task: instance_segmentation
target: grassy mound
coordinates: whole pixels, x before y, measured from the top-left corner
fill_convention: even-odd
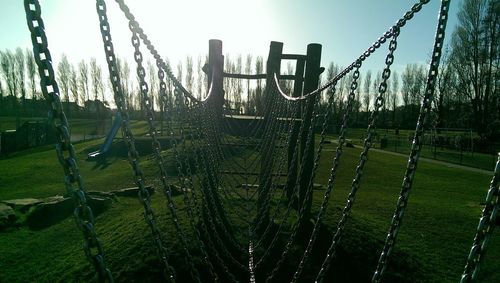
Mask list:
[[[481,207],[491,176],[436,164],[421,161],[402,228],[385,277],[386,282],[455,282],[459,280],[475,231]],[[406,158],[371,151],[351,219],[347,224],[337,255],[327,276],[328,282],[334,279],[340,282],[364,282],[370,279],[378,258],[399,192]],[[0,282],[90,281],[93,277],[93,272],[81,249],[82,238],[72,218],[68,218],[55,225],[36,231],[21,227],[0,234]],[[161,278],[160,266],[150,236],[150,231],[143,219],[141,205],[136,199],[120,197],[110,209],[96,217],[96,230],[104,244],[106,260],[118,282],[155,282]],[[48,147],[18,153],[0,161],[0,200],[28,197],[46,197],[64,193],[61,170],[52,148]],[[345,149],[329,206],[317,244],[303,277],[306,282],[313,279],[318,270],[348,193],[360,150],[356,148]],[[110,156],[105,165],[82,161],[79,164],[88,189],[105,191],[133,186],[131,171],[126,159],[120,156]],[[171,221],[164,196],[158,193],[153,196],[153,207],[158,214],[159,229],[165,234],[171,255],[170,262],[176,269],[179,281],[189,277],[181,248]],[[500,282],[500,273],[494,259],[500,257],[499,233],[498,228],[491,239],[485,262],[481,267],[480,280],[487,282]],[[196,264],[200,269],[202,277],[206,276],[199,253],[196,249],[180,195],[175,200],[179,208],[181,225],[184,229]],[[288,278],[296,268],[308,237],[305,233],[285,261],[282,278]],[[333,144],[326,146],[316,182],[324,184],[327,180],[334,148]],[[158,172],[152,160],[146,156],[142,162],[147,179],[154,185]],[[78,159],[84,161],[88,147],[97,146],[101,140],[77,144]],[[317,208],[322,200],[322,190],[315,190],[313,207]],[[235,220],[239,217],[236,209],[228,209],[228,217]],[[279,256],[277,252],[267,267],[272,268]],[[280,238],[279,247],[283,245],[287,238],[286,234]],[[258,273],[256,279],[264,279]]]

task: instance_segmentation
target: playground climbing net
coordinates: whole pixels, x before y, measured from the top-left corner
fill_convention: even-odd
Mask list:
[[[354,203],[373,142],[378,116],[382,108],[400,33],[404,27],[429,1],[422,0],[416,4],[372,45],[334,78],[321,86],[317,85],[320,68],[316,66],[316,83],[287,95],[280,80],[279,61],[268,60],[263,108],[256,115],[243,119],[223,110],[224,97],[222,68],[223,58],[221,54],[211,53],[207,72],[210,86],[204,99],[196,99],[173,74],[169,65],[159,54],[123,0],[116,0],[129,23],[141,98],[152,143],[154,159],[159,170],[160,187],[166,199],[166,205],[192,281],[234,282],[264,280],[268,282],[276,281],[307,218],[311,217],[312,191],[324,145],[337,82],[347,76],[351,76],[349,93],[336,148],[322,199],[313,221],[314,225],[309,240],[290,281],[300,282],[318,236],[321,224],[329,203],[343,151],[361,69],[363,62],[388,41],[388,50],[375,104],[368,123],[366,137],[346,202],[315,281],[322,282],[336,252]],[[98,282],[113,282],[112,272],[106,267],[102,245],[94,229],[95,223],[78,167],[74,148],[70,141],[69,126],[61,104],[39,2],[35,0],[24,0],[25,8],[43,94],[50,107],[49,118],[57,133],[57,156],[64,170],[66,191],[77,201],[74,213],[77,225],[83,234],[85,254],[95,269]],[[128,156],[143,207],[145,220],[151,231],[152,239],[160,260],[165,279],[170,282],[176,281],[176,273],[169,261],[169,251],[164,236],[157,224],[157,216],[151,206],[151,199],[130,125],[130,117],[122,90],[105,0],[96,0],[96,7],[115,103],[120,114],[122,135],[128,149]],[[400,193],[383,248],[371,282],[379,282],[383,275],[400,229],[412,186],[422,144],[425,123],[429,115],[445,32],[448,10],[450,1],[442,0],[440,9],[434,45],[425,90]],[[477,232],[462,278],[462,282],[473,281],[476,277],[491,234],[498,209],[500,158],[497,163]],[[173,153],[177,175],[169,176],[166,166],[168,161],[159,139],[155,121],[156,117],[143,63],[141,44],[145,45],[155,60],[158,71],[160,98],[166,102],[173,95],[174,107],[167,107],[166,131],[169,136],[169,151]],[[330,89],[327,111],[319,114],[317,105],[321,92]],[[322,114],[323,120],[319,137],[319,143],[315,143],[315,126],[318,118]],[[182,195],[182,208],[173,198],[174,182]],[[203,266],[196,265],[192,254],[193,248],[201,253]],[[181,226],[180,213],[187,213],[188,227]],[[174,84],[175,91],[168,94],[167,79]],[[194,240],[187,236],[187,230],[192,231]],[[272,261],[272,254],[278,254],[278,261]],[[210,278],[202,278],[200,268]],[[284,239],[284,245],[277,244]]]

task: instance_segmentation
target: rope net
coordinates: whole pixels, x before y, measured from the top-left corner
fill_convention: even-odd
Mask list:
[[[252,116],[235,115],[224,96],[222,66],[223,56],[214,57],[208,71],[210,85],[205,97],[199,100],[174,76],[167,61],[162,59],[123,0],[116,0],[129,22],[142,103],[153,148],[153,157],[159,170],[159,187],[166,199],[165,204],[176,233],[167,237],[176,237],[183,251],[183,259],[189,271],[190,278],[177,278],[170,262],[165,236],[158,228],[156,215],[151,206],[151,197],[146,189],[146,182],[130,125],[130,119],[121,86],[105,0],[96,0],[96,7],[116,105],[122,117],[122,133],[129,152],[129,160],[144,212],[167,281],[220,282],[271,282],[312,280],[322,283],[335,255],[360,186],[369,151],[373,143],[379,113],[384,105],[384,96],[396,52],[398,36],[404,26],[428,1],[419,1],[393,26],[351,64],[322,86],[315,85],[306,87],[301,80],[295,80],[293,93],[288,94],[277,64],[268,59],[267,76],[253,76],[265,80],[262,107]],[[388,48],[377,97],[367,127],[362,151],[353,178],[349,194],[321,266],[310,267],[311,255],[330,201],[342,155],[363,61],[388,41]],[[67,176],[67,188],[79,202],[75,210],[78,226],[83,232],[86,243],[86,253],[96,270],[98,281],[113,281],[110,271],[106,268],[102,248],[93,228],[92,212],[85,202],[85,191],[82,185],[67,132],[68,125],[61,107],[57,85],[53,73],[38,0],[25,0],[28,23],[32,35],[35,57],[42,77],[42,89],[52,108],[54,126],[61,131],[58,152]],[[403,218],[419,156],[424,125],[429,111],[443,43],[449,3],[443,0],[439,14],[433,54],[431,59],[425,93],[400,194],[383,249],[371,281],[379,282],[385,270]],[[312,208],[313,191],[333,107],[336,85],[339,80],[349,76],[350,89],[341,123],[337,146],[330,162],[329,177],[318,205]],[[160,97],[165,115],[159,130],[143,63],[143,44],[155,59],[158,72]],[[463,277],[464,282],[477,276],[477,259],[486,247],[480,243],[489,237],[483,232],[478,232]],[[498,201],[498,164],[487,200],[493,206],[486,208],[482,219],[491,219],[496,213]],[[305,248],[298,252],[293,248],[302,233],[307,237]],[[322,91],[329,89],[327,108],[318,107]],[[166,166],[169,161],[175,164],[177,174],[169,176]],[[158,138],[160,133],[169,137],[167,148],[163,148]],[[175,88],[173,94],[168,93],[166,80],[171,81]],[[201,255],[201,264],[195,264],[193,253]],[[182,202],[175,201],[174,193],[181,193]],[[304,230],[312,218],[311,230]],[[70,157],[64,158],[64,150],[69,151]],[[75,182],[80,186],[76,190],[71,187]],[[290,261],[293,255],[299,260]],[[316,76],[321,72],[318,65]]]

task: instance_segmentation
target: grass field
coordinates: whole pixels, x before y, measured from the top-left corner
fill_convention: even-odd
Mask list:
[[[394,253],[390,260],[386,279],[390,282],[457,282],[460,277],[475,231],[491,176],[436,164],[421,162],[416,175],[414,186],[403,225]],[[337,275],[341,282],[366,281],[375,267],[398,195],[407,158],[371,151],[351,219],[347,225],[338,255],[329,276]],[[48,282],[89,281],[93,275],[81,249],[81,233],[77,230],[73,219],[69,218],[57,224],[42,230],[30,230],[26,227],[0,232],[0,282]],[[142,217],[142,207],[135,198],[119,198],[108,211],[97,216],[97,231],[104,243],[106,259],[118,282],[155,282],[160,275],[158,262],[149,236],[150,232]],[[17,153],[6,158],[0,159],[0,200],[28,197],[42,197],[64,194],[63,176],[52,145]],[[131,170],[125,156],[118,155],[108,158],[108,163],[84,162],[87,152],[98,147],[102,139],[76,144],[81,171],[88,190],[100,190],[104,191],[133,186]],[[346,148],[343,154],[328,212],[324,220],[325,227],[331,232],[335,226],[349,190],[360,151],[358,148]],[[181,249],[175,236],[163,195],[159,192],[153,196],[153,206],[159,214],[159,226],[167,235],[169,249],[172,253],[171,261],[181,277],[186,271],[181,259]],[[500,257],[499,229],[495,229],[484,263],[481,267],[480,278],[481,282],[500,282],[500,273],[496,259]],[[316,182],[326,184],[335,144],[328,144],[325,149]],[[157,173],[152,160],[146,156],[141,160],[148,180],[154,183]],[[314,190],[314,206],[316,210],[322,198],[322,190]],[[315,274],[321,261],[314,259],[308,268],[308,273]],[[185,215],[180,196],[175,198],[181,215]],[[291,257],[287,263],[291,269],[295,266],[297,258]],[[188,227],[186,216],[180,218],[182,226]],[[302,249],[300,245],[294,249],[292,255],[298,255]],[[139,125],[137,131],[143,131],[143,125]],[[193,250],[195,256],[199,256],[199,251]],[[192,236],[188,233],[188,240],[192,242]]]
[[[424,157],[461,165],[478,168],[486,170],[490,170],[494,167],[496,160],[496,152],[500,152],[500,148],[495,149],[489,154],[464,150],[460,151],[460,150],[444,147],[425,144],[422,149],[421,156]],[[411,139],[415,131],[411,130],[400,130],[397,136],[394,129],[377,129],[378,137],[375,138],[375,147],[390,151],[406,154],[408,154],[411,146]],[[355,144],[362,145],[366,133],[366,129],[357,128],[348,130],[347,138],[351,140]],[[447,136],[452,139],[461,134],[452,132],[445,133],[443,132],[440,136]],[[387,145],[381,148],[381,138],[387,138]],[[477,138],[477,133],[472,137]],[[337,138],[336,134],[331,137]],[[425,134],[429,134],[427,130]]]

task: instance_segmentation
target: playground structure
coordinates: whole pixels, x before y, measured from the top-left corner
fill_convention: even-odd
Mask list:
[[[192,142],[190,146],[180,145],[174,137],[171,141],[179,171],[179,181],[190,218],[189,224],[195,235],[205,268],[213,281],[274,281],[282,270],[284,261],[306,220],[313,217],[314,224],[308,244],[290,281],[300,283],[332,192],[349,122],[349,115],[363,61],[387,41],[389,45],[378,96],[369,123],[362,151],[352,184],[351,190],[322,266],[315,277],[315,281],[322,282],[332,260],[355,200],[375,130],[378,114],[382,106],[399,33],[405,25],[428,1],[421,1],[413,6],[410,11],[351,64],[325,85],[319,87],[321,44],[308,44],[306,55],[282,54],[283,44],[278,42],[271,43],[265,74],[250,75],[226,74],[223,70],[222,41],[210,40],[208,66],[209,87],[206,97],[200,100],[195,98],[173,75],[170,68],[160,56],[122,0],[117,0],[129,23],[143,102],[146,107],[149,132],[153,146],[154,157],[160,171],[162,186],[179,240],[182,245],[193,282],[201,280],[178,220],[176,208],[164,168],[164,161],[154,122],[154,114],[142,64],[141,41],[156,59],[161,94],[165,95],[165,76],[172,80],[176,88],[176,119],[169,124],[172,133],[177,133]],[[112,272],[107,269],[104,259],[102,245],[95,232],[92,212],[87,204],[85,192],[70,139],[68,123],[61,106],[39,4],[37,0],[24,0],[36,60],[41,78],[41,88],[51,108],[51,121],[57,132],[57,153],[66,176],[65,181],[66,188],[76,201],[75,214],[77,225],[83,232],[85,253],[94,267],[99,281],[113,281]],[[445,31],[449,2],[444,0],[441,5],[433,52],[420,114],[412,140],[412,145],[398,201],[372,281],[380,282],[386,268],[398,234],[409,198],[423,140],[425,122],[430,109]],[[122,134],[129,151],[129,157],[147,223],[150,228],[167,281],[176,281],[175,272],[171,267],[164,237],[158,228],[136,149],[122,92],[104,0],[97,0],[96,7],[116,104],[121,117]],[[324,189],[324,196],[316,216],[311,215],[312,190],[325,138],[327,123],[323,123],[319,143],[315,142],[315,106],[319,92],[329,88],[335,88],[336,81],[352,72],[353,78],[335,154],[331,164],[330,177]],[[266,80],[265,109],[254,117],[246,118],[225,113],[223,82],[224,77]],[[496,166],[483,213],[462,278],[463,282],[473,281],[476,277],[493,228],[498,208],[500,165],[500,159]],[[237,208],[244,214],[247,233],[243,245],[234,235],[235,226],[226,216],[225,210],[235,197],[242,201]],[[278,261],[266,269],[265,263],[291,213],[297,215]],[[280,76],[281,59],[296,59],[296,74],[290,77]],[[285,93],[279,85],[282,79],[294,79],[294,90],[292,94]],[[110,133],[101,149],[105,153],[118,129],[117,125]],[[180,157],[186,152],[193,157],[194,164]],[[275,199],[284,204],[279,207],[272,204]],[[231,122],[227,115],[235,121],[251,120],[245,123]],[[231,269],[227,266],[237,266],[239,273]],[[246,145],[246,150],[234,149]],[[325,117],[331,114],[328,106]],[[252,142],[243,142],[252,136]],[[235,189],[238,184],[242,192]]]
[[[99,150],[92,152],[88,154],[88,159],[90,160],[102,157],[104,155],[108,152],[119,129],[122,121],[120,113],[117,113],[114,117],[112,125],[110,130],[106,136],[106,137],[103,144],[102,145]]]

